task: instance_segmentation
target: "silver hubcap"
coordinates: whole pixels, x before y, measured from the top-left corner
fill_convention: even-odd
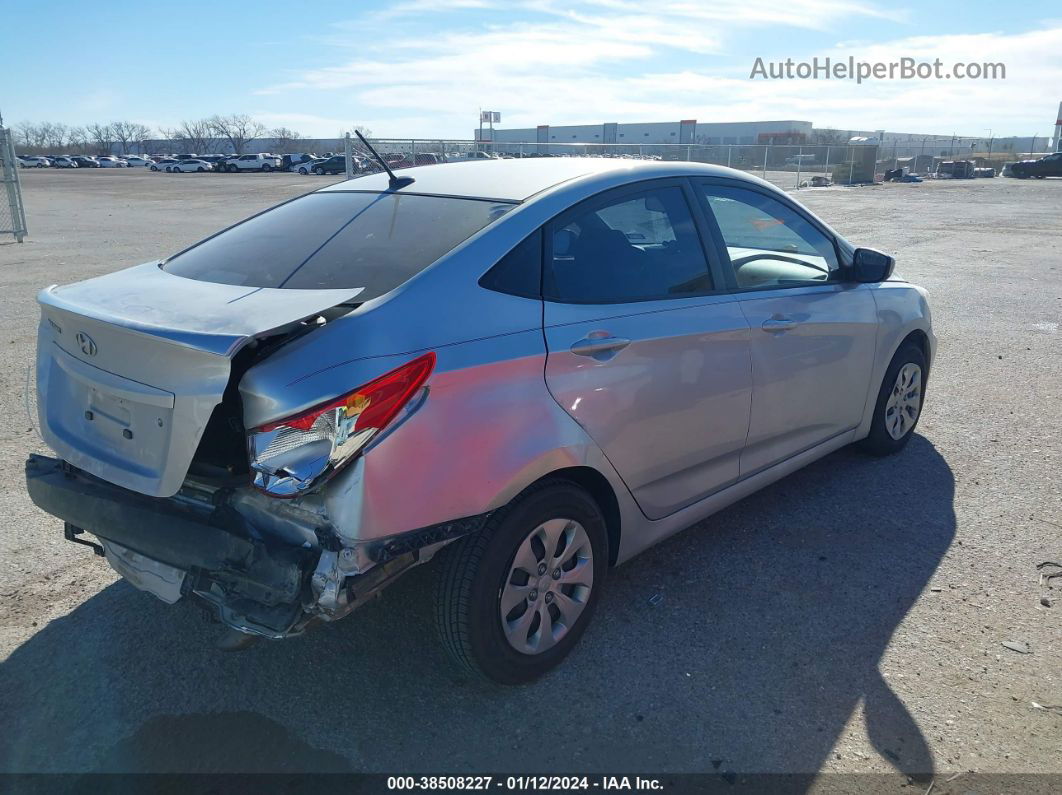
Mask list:
[[[540,654],[560,641],[575,624],[587,604],[593,584],[593,555],[590,541],[583,525],[573,520],[559,518],[550,520],[535,528],[520,544],[500,593],[500,616],[504,633],[510,645],[519,652],[526,654]]]
[[[900,370],[886,405],[885,416],[885,426],[891,437],[898,440],[910,431],[918,417],[921,403],[921,384],[922,376],[921,369],[917,364],[907,363]]]

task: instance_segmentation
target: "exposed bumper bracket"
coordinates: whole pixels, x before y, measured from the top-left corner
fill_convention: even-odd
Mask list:
[[[77,536],[82,535],[85,531],[68,522],[64,522],[64,538],[69,541],[91,548],[96,556],[105,557],[105,550],[103,546],[94,542],[78,538]]]

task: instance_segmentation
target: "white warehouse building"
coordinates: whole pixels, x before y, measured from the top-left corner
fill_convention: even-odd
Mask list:
[[[797,144],[810,142],[812,135],[812,122],[791,120],[744,122],[699,123],[694,119],[673,122],[631,123],[610,123],[560,126],[540,125],[534,128],[498,129],[476,129],[472,136],[480,141],[497,143],[582,144],[704,144],[708,145]]]

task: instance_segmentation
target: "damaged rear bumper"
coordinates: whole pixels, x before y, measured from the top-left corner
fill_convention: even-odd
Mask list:
[[[180,493],[172,498],[148,497],[108,483],[56,459],[34,455],[26,461],[27,488],[33,503],[64,521],[66,538],[86,544],[78,536],[87,531],[101,540],[102,548],[89,542],[131,583],[170,603],[186,595],[205,601],[225,624],[244,632],[277,639],[299,633],[314,621],[338,619],[378,593],[405,570],[425,560],[445,542],[482,526],[480,517],[396,535],[366,551],[342,546],[324,519],[300,535],[272,531],[261,514],[242,509],[243,502],[229,489],[216,490],[208,498],[190,499]]]

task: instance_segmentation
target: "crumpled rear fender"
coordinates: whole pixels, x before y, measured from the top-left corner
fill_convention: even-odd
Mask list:
[[[608,479],[622,510],[638,510],[618,474],[586,432],[559,406],[547,390],[543,374],[545,351],[540,329],[441,348],[427,394],[413,402],[412,407],[354,463],[331,480],[319,493],[305,496],[299,502],[326,515],[344,544],[354,546],[417,529],[491,512],[504,505],[543,476],[571,466],[591,467]]]

